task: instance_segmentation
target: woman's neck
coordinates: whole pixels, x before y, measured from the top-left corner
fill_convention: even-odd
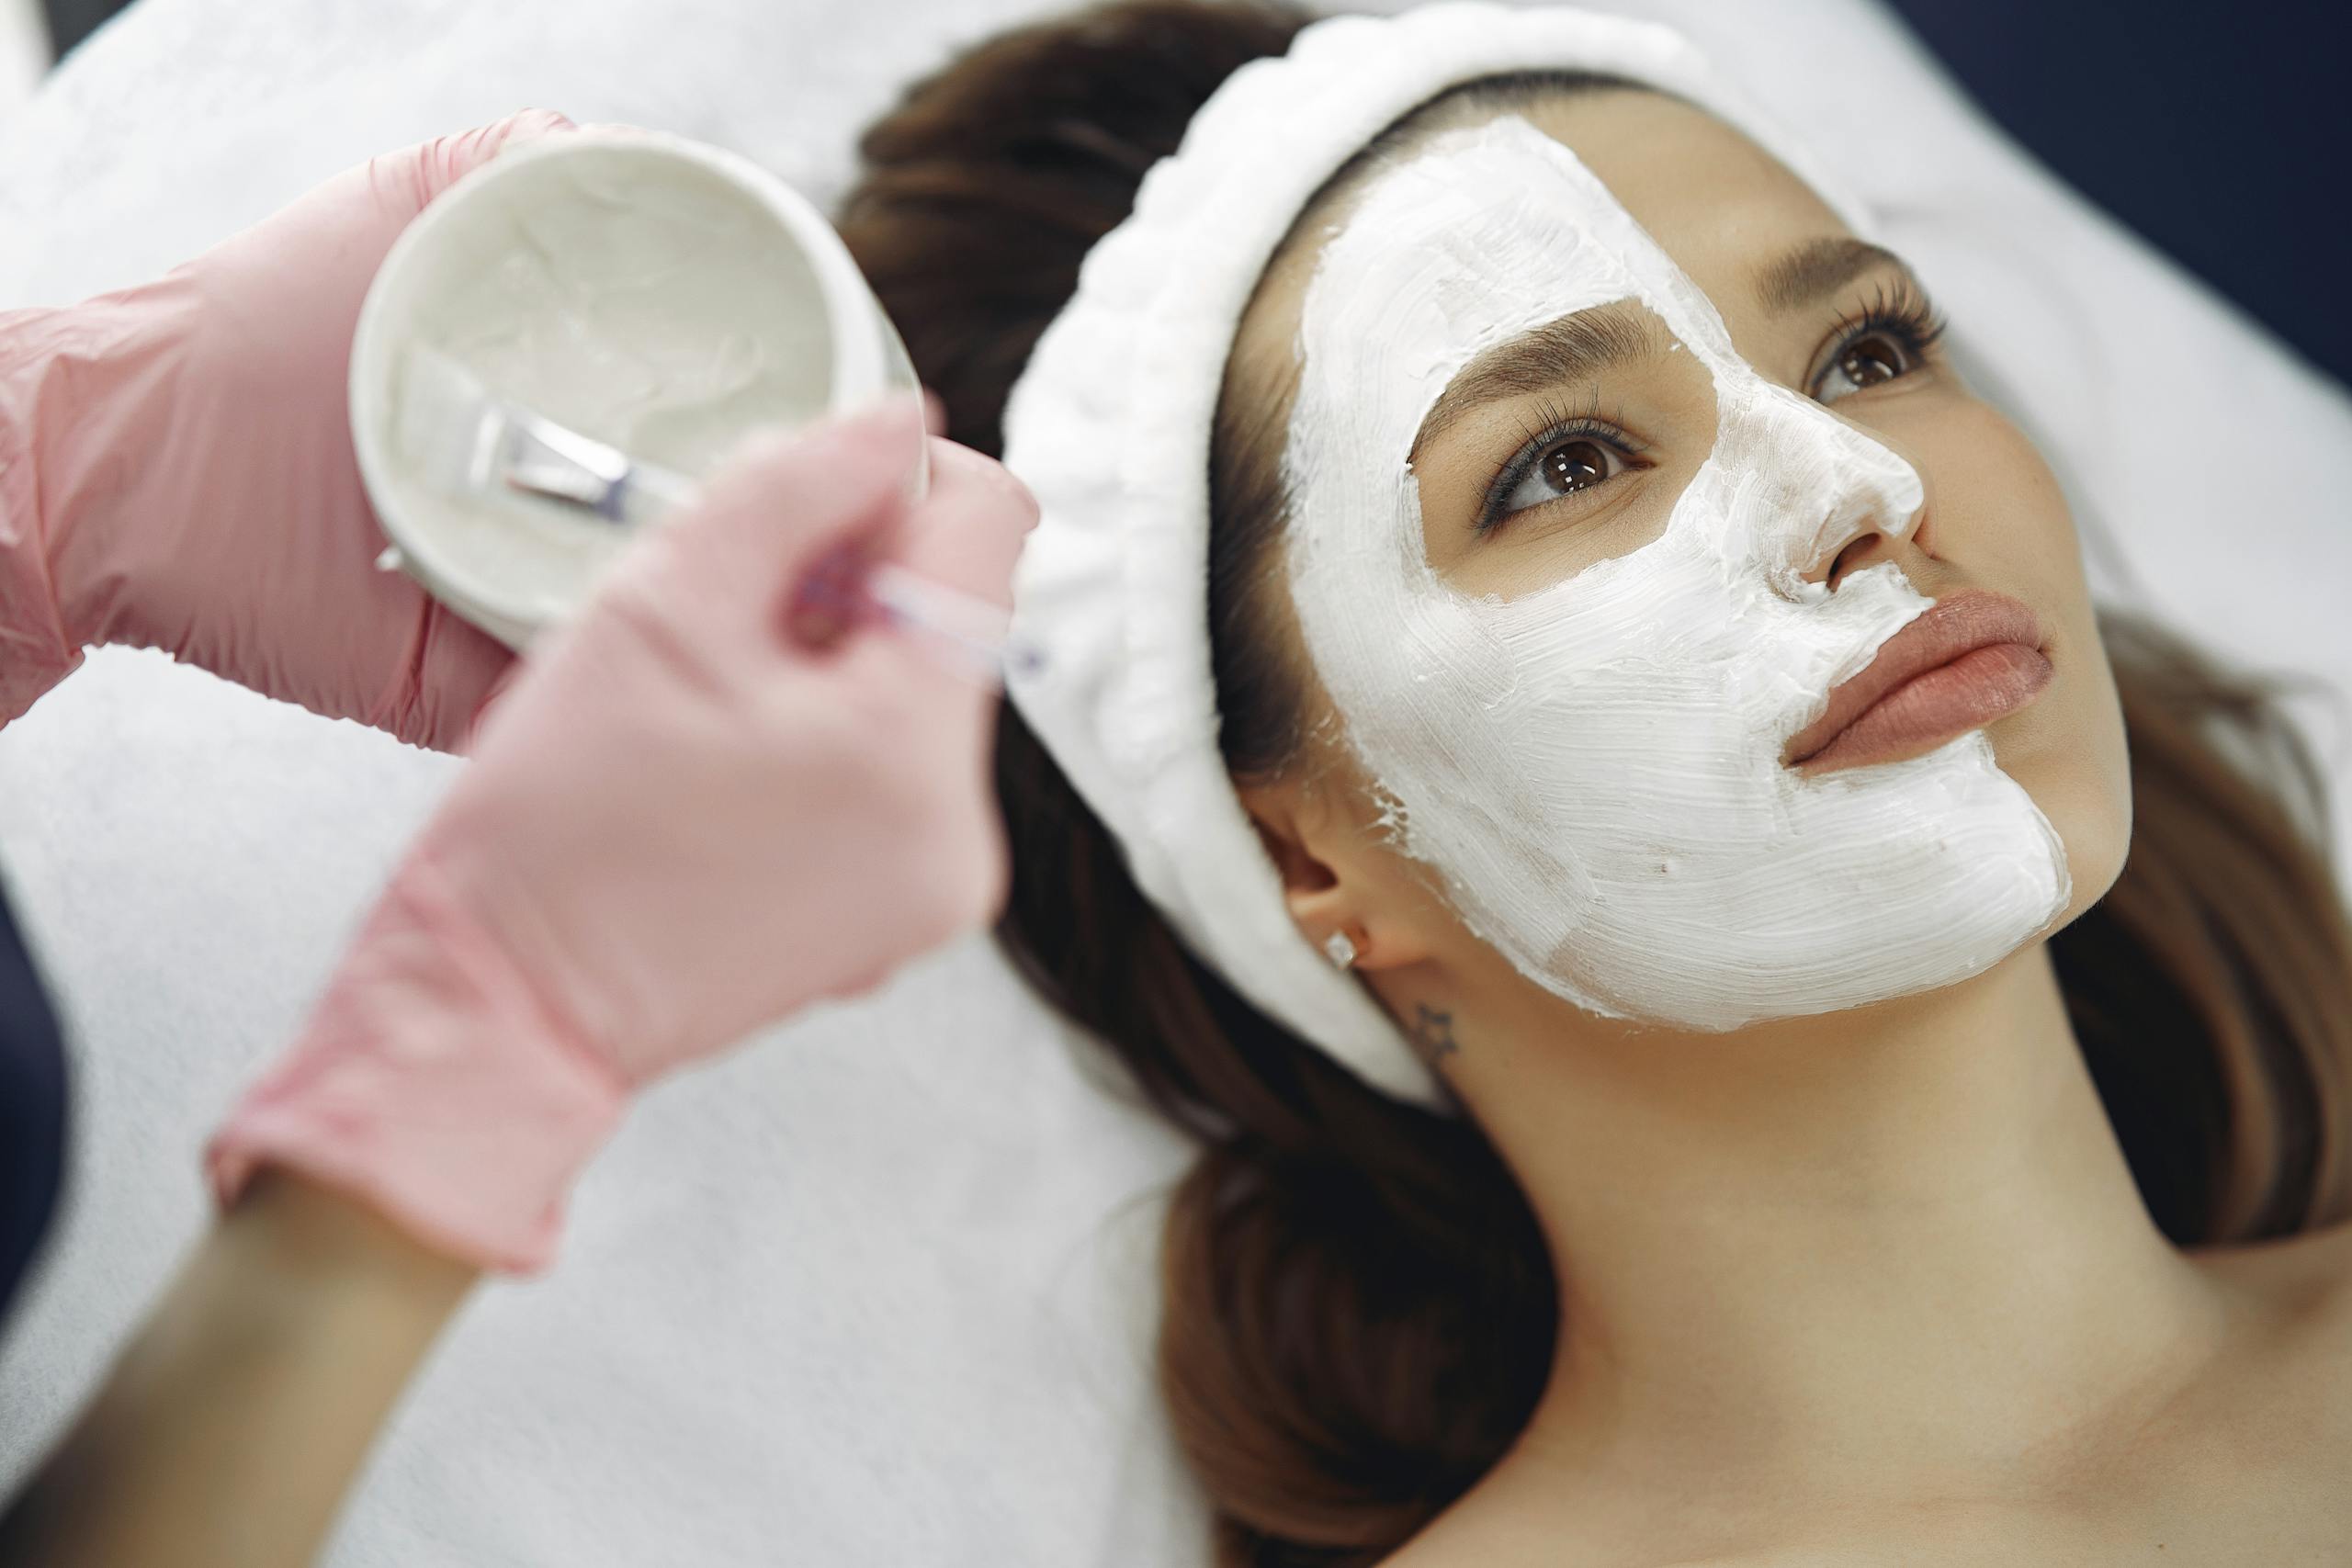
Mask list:
[[[1560,1269],[1563,1325],[1550,1385],[1509,1468],[1611,1496],[1725,1496],[1895,1499],[2052,1481],[2176,1393],[2223,1342],[2224,1298],[2150,1221],[2069,1027],[2047,950],[2038,943],[1963,986],[1880,1008],[1708,1036],[1580,1025],[1564,1043],[1555,1009],[1529,999],[1520,1017],[1461,1018],[1448,1069],[1526,1190]]]

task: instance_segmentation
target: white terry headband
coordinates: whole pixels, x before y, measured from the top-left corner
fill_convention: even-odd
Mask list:
[[[1042,511],[1014,573],[1014,633],[1045,653],[1037,671],[1010,681],[1013,703],[1082,797],[1122,843],[1132,875],[1189,947],[1250,1002],[1379,1089],[1401,1099],[1442,1109],[1451,1100],[1371,993],[1317,953],[1291,919],[1279,875],[1238,799],[1219,751],[1208,620],[1209,461],[1213,420],[1229,349],[1263,269],[1307,202],[1337,171],[1388,126],[1447,88],[1481,78],[1542,70],[1611,73],[1685,98],[1741,130],[1812,186],[1859,234],[1868,232],[1862,210],[1718,79],[1680,35],[1658,25],[1573,9],[1521,10],[1479,0],[1450,0],[1386,18],[1339,16],[1303,28],[1287,54],[1242,65],[1195,114],[1177,152],[1148,171],[1131,215],[1085,255],[1076,294],[1046,329],[1010,396],[1003,421],[1005,464],[1035,491]]]

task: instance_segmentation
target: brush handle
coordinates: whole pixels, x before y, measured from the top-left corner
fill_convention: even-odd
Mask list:
[[[892,624],[916,633],[925,649],[960,672],[1001,687],[1008,670],[1026,674],[1042,663],[1036,650],[1009,639],[1010,612],[1002,606],[950,587],[897,564],[883,560],[838,588],[829,581],[820,592],[835,597],[862,592]],[[623,457],[624,470],[614,485],[622,522],[631,526],[650,525],[696,504],[702,492],[693,480],[668,468]]]
[[[494,394],[461,365],[433,349],[416,344],[408,355],[410,401],[404,414],[411,445],[438,487],[474,496],[523,496],[634,529],[653,527],[698,505],[703,488],[684,473],[642,459]],[[919,634],[921,646],[958,671],[1001,688],[1008,668],[1027,674],[1041,662],[1035,649],[1010,647],[1006,609],[886,562],[812,586],[812,595],[839,604],[862,593],[895,626]],[[912,499],[920,500],[928,486],[928,439],[913,475]],[[400,567],[400,556],[389,550],[379,564]]]

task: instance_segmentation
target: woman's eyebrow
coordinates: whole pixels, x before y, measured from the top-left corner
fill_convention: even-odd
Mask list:
[[[1488,403],[1567,383],[1594,379],[1630,363],[1665,356],[1670,340],[1649,311],[1621,302],[1569,313],[1479,354],[1451,381],[1422,421],[1410,449],[1415,455],[1471,411]]]
[[[1858,276],[1876,268],[1892,267],[1908,274],[1910,269],[1901,257],[1881,246],[1849,236],[1832,236],[1801,243],[1752,275],[1757,299],[1767,311],[1783,313],[1817,302],[1838,292]]]

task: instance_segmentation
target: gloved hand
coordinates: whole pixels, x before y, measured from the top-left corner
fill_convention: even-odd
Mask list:
[[[797,642],[786,616],[811,567],[848,547],[1000,604],[1035,504],[1004,469],[970,450],[933,439],[930,493],[910,508],[901,489],[922,430],[910,397],[730,464],[695,510],[635,543],[580,621],[535,653],[484,721],[472,760],[390,882],[292,1051],[245,1100],[213,1143],[208,1164],[223,1202],[267,1159],[371,1201],[432,1246],[493,1268],[538,1269],[550,1258],[561,1194],[639,1087],[819,998],[865,989],[907,958],[986,919],[1001,897],[1005,859],[987,775],[994,698],[890,625],[855,618],[821,649]]]
[[[354,717],[423,745],[457,750],[486,693],[512,660],[509,649],[442,608],[409,578],[372,568],[384,541],[362,488],[349,435],[345,384],[349,348],[361,300],[392,240],[435,196],[504,147],[570,126],[562,116],[538,110],[374,159],[153,283],[64,308],[0,313],[0,724],[13,719],[80,661],[85,643],[156,647],[238,682],[330,716]]]

